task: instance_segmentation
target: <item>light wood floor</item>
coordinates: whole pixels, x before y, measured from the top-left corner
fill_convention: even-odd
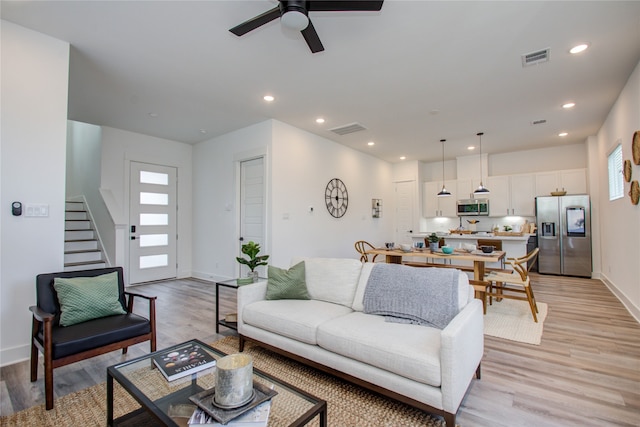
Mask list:
[[[573,426],[640,426],[640,326],[606,287],[600,281],[584,279],[539,275],[533,275],[533,285],[537,300],[549,304],[541,346],[523,344],[486,336],[482,380],[473,382],[458,413],[457,421],[462,427]],[[215,334],[215,285],[193,280],[178,280],[138,286],[135,291],[158,296],[158,349],[194,337],[210,343],[223,336]],[[106,366],[144,354],[148,351],[147,343],[131,347],[126,357],[117,352],[54,370],[55,393],[57,397],[104,381]],[[42,372],[37,382],[29,383],[28,361],[0,369],[0,411],[4,415],[44,402]],[[224,288],[221,295],[223,313],[235,311],[235,292]],[[228,336],[232,331],[221,327],[221,333]],[[136,311],[143,313],[146,307],[140,306]]]

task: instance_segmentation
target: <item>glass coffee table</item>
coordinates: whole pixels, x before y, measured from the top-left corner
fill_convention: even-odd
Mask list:
[[[184,418],[177,418],[196,407],[188,398],[215,385],[214,368],[209,368],[170,382],[166,380],[152,362],[152,356],[159,352],[155,352],[132,360],[111,366],[107,368],[107,426],[176,426],[184,425]],[[278,392],[272,399],[268,427],[277,426],[295,427],[306,425],[318,415],[321,427],[327,427],[327,406],[326,402],[294,386],[254,368],[254,380]],[[114,420],[114,379],[142,406],[136,410]],[[216,359],[227,355],[198,340],[191,340],[190,343],[198,344]],[[163,352],[182,346],[187,343],[183,343],[161,350]]]

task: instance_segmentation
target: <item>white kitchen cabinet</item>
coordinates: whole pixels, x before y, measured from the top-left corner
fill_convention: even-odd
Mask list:
[[[535,216],[535,182],[534,175],[528,174],[520,174],[522,175],[500,176],[496,176],[488,177],[486,186],[490,191],[489,197],[490,203],[490,216],[496,217],[507,216]]]
[[[437,194],[442,190],[442,181],[428,182],[423,183],[423,216],[427,218],[440,217],[456,217],[456,203],[457,199],[456,194],[456,180],[445,181],[445,186],[448,191],[451,192],[451,196],[447,197],[438,197]]]
[[[552,192],[558,190],[562,191],[563,189],[569,194],[587,194],[587,190],[586,169],[572,169],[570,170],[565,170],[537,173],[535,176],[535,192],[536,196],[548,196]]]
[[[459,180],[455,181],[455,186],[458,199],[472,199],[476,197],[472,194],[478,187],[480,183],[480,179],[466,179],[464,180]],[[485,186],[486,184],[486,177],[484,181]]]

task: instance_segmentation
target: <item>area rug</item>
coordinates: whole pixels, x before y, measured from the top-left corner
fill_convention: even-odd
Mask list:
[[[537,314],[538,322],[534,322],[533,317],[528,302],[518,300],[504,299],[499,302],[494,300],[492,305],[487,305],[487,312],[484,318],[484,334],[491,336],[524,343],[540,345],[543,331],[543,323],[547,316],[548,308],[546,303],[537,303],[539,313]]]
[[[409,406],[375,394],[364,389],[303,365],[267,350],[248,343],[244,351],[253,356],[255,367],[311,393],[328,402],[328,425],[345,427],[382,426],[413,426],[444,427],[444,421]],[[0,427],[25,426],[54,427],[100,426],[105,424],[106,416],[106,391],[105,382],[84,390],[56,399],[54,410],[46,411],[43,405],[30,408],[9,416],[0,418]],[[114,409],[116,417],[132,411],[138,407],[137,403],[123,390],[116,384]],[[226,353],[238,352],[238,337],[228,337],[211,344],[216,348]],[[270,417],[269,427],[278,427],[282,425],[277,418]],[[309,426],[319,426],[317,416]]]

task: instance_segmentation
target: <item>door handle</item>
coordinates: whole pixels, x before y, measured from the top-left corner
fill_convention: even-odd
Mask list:
[[[131,233],[135,233],[136,231],[136,227],[135,225],[131,225],[130,229]]]

